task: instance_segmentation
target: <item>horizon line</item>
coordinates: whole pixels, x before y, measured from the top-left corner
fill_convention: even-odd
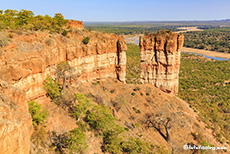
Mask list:
[[[130,21],[84,21],[82,22],[87,22],[91,23],[89,22],[93,23],[91,22],[97,23],[95,22],[101,23],[99,22],[110,23],[114,23],[129,22],[204,22],[223,21],[230,22],[230,18],[228,19],[220,19],[204,20],[194,20],[196,19],[192,20],[138,20],[134,21],[136,20]],[[75,19],[71,19],[69,20],[73,20]]]

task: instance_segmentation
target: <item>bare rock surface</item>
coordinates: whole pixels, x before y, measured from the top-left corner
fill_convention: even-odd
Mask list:
[[[141,53],[141,82],[144,83],[150,83],[168,93],[175,94],[179,93],[178,92],[178,81],[179,77],[180,57],[180,49],[182,48],[184,40],[184,36],[183,34],[179,34],[163,31],[165,32],[159,32],[155,34],[145,35],[147,36],[140,37],[140,44],[139,42]]]
[[[25,98],[25,92],[8,84],[8,83],[2,80],[0,80],[0,154],[25,154],[29,153],[30,147],[30,137],[32,133],[32,120],[30,115],[28,111],[28,104]]]
[[[125,82],[126,68],[126,53],[127,47],[124,38],[113,34],[106,34],[98,32],[91,32],[84,30],[74,30],[73,32],[69,33],[67,37],[57,34],[50,34],[43,32],[24,32],[19,35],[15,34],[8,43],[8,45],[3,48],[0,57],[0,78],[26,91],[26,97],[30,100],[46,95],[42,84],[47,76],[53,76],[55,70],[55,66],[62,61],[67,61],[74,70],[74,75],[77,75],[80,81],[91,81],[97,79],[101,79],[110,77],[119,79],[120,81]],[[83,40],[87,37],[91,38],[88,43],[84,45]]]

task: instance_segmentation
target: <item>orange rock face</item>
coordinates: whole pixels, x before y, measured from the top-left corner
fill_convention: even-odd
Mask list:
[[[184,42],[184,38],[183,34],[177,34],[170,32],[157,32],[159,33],[147,35],[149,36],[140,37],[140,44],[139,42],[141,53],[141,82],[144,83],[150,83],[163,90],[164,91],[175,95],[176,94],[178,93],[178,81],[180,62],[180,50],[182,47]]]
[[[44,32],[23,32],[20,35],[16,34],[9,40],[8,45],[1,49],[0,56],[0,144],[0,154],[24,154],[29,153],[30,145],[30,138],[32,131],[32,122],[31,117],[28,111],[28,101],[44,96],[46,93],[43,87],[43,83],[47,76],[54,77],[54,74],[57,64],[62,61],[67,61],[73,69],[73,74],[77,76],[79,81],[91,81],[96,79],[113,78],[119,79],[120,81],[125,82],[126,66],[126,48],[125,39],[114,34],[105,34],[97,32],[91,32],[80,30],[75,30],[66,37],[56,34],[52,35]],[[89,37],[90,39],[88,44],[84,44],[82,41],[85,37]]]
[[[67,25],[68,28],[80,29],[84,29],[83,22],[83,21],[72,20],[68,20]]]
[[[32,120],[30,115],[28,111],[28,104],[25,97],[25,92],[19,89],[20,88],[15,88],[9,85],[7,82],[0,80],[0,144],[0,154],[28,154],[30,149],[30,137],[32,133]]]
[[[4,80],[15,86],[20,88],[26,91],[26,95],[29,100],[32,100],[41,96],[45,95],[45,91],[43,87],[43,82],[47,76],[53,76],[57,64],[62,61],[67,61],[74,70],[74,74],[78,76],[78,80],[85,81],[91,81],[97,79],[101,79],[110,77],[119,79],[120,81],[125,82],[126,66],[126,53],[127,47],[124,38],[113,34],[107,34],[96,32],[91,32],[80,30],[76,30],[72,33],[68,33],[68,37],[64,37],[61,35],[52,35],[42,32],[37,32],[29,34],[15,35],[10,41],[8,45],[3,48],[3,52],[0,56],[0,79]],[[85,37],[89,37],[90,39],[88,44],[84,44],[82,41]]]

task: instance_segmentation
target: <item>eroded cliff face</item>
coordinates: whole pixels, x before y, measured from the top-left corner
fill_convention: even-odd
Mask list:
[[[0,79],[4,80],[15,86],[20,88],[26,91],[26,97],[30,100],[46,95],[43,87],[43,83],[46,77],[54,75],[56,63],[57,64],[62,61],[67,61],[74,70],[73,73],[77,76],[79,81],[91,81],[95,79],[101,79],[110,77],[119,79],[120,81],[125,82],[126,66],[126,53],[127,47],[124,38],[113,34],[107,34],[96,32],[90,32],[83,30],[76,30],[67,34],[67,37],[56,34],[50,34],[43,32],[24,32],[19,35],[13,34],[13,38],[10,38],[8,45],[3,48],[0,55]],[[90,39],[88,44],[84,44],[82,41],[85,37],[89,37]]]
[[[28,154],[30,149],[30,137],[32,133],[32,120],[30,115],[28,111],[28,105],[27,101],[25,97],[25,92],[8,84],[7,82],[0,80],[0,154]]]
[[[84,29],[83,22],[83,21],[72,20],[68,20],[66,27],[69,28],[80,29]]]
[[[180,49],[182,48],[184,41],[184,35],[165,31],[166,32],[159,32],[155,34],[151,34],[146,36],[140,37],[140,44],[139,42],[141,53],[141,82],[144,83],[150,83],[168,93],[175,94],[179,93],[178,92],[178,81],[179,77],[180,57]]]

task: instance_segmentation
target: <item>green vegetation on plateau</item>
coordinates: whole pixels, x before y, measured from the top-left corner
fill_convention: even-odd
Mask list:
[[[185,41],[184,46],[193,48],[204,49],[214,51],[216,51],[230,53],[230,28],[217,28],[215,29],[210,29],[203,31],[198,31],[188,32],[184,33],[185,37]]]
[[[34,16],[34,14],[32,11],[24,10],[22,9],[21,11],[6,9],[8,10],[2,11],[4,10],[0,10],[0,30],[6,30],[4,29],[11,30],[35,30],[35,31],[39,30],[43,31],[44,30],[49,30],[51,33],[56,32],[65,34],[65,30],[64,32],[63,27],[67,22],[67,20],[65,20],[62,14],[58,13],[56,13],[54,17],[51,17],[48,15],[43,16],[41,15]]]

